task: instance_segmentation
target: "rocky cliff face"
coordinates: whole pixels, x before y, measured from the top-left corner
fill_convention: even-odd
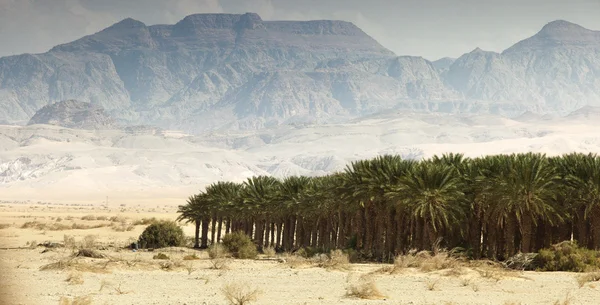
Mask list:
[[[132,19],[126,19],[100,32],[57,47],[44,54],[29,54],[0,58],[0,122],[24,123],[40,108],[57,101],[75,99],[105,108],[110,115],[129,124],[148,124],[191,131],[211,129],[252,129],[291,123],[317,123],[343,121],[391,108],[431,111],[517,115],[527,111],[565,114],[587,105],[600,106],[600,33],[562,21],[550,23],[535,36],[517,44],[501,54],[476,50],[455,60],[448,59],[432,63],[420,57],[397,57],[351,23],[339,21],[263,21],[257,14],[200,14],[188,16],[174,25],[147,25]]]
[[[67,100],[46,106],[36,112],[27,125],[42,124],[53,125],[78,129],[108,129],[116,127],[114,120],[104,113],[104,109],[98,106],[92,105],[88,103],[72,100]]]

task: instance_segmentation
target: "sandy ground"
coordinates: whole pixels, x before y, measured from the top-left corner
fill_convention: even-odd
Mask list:
[[[144,218],[174,219],[177,215],[175,206],[135,206],[107,209],[97,206],[70,206],[2,203],[0,207],[0,255],[1,275],[0,304],[58,304],[61,297],[71,298],[89,296],[94,304],[228,304],[221,290],[229,283],[241,283],[261,291],[257,304],[599,304],[600,283],[590,283],[580,288],[574,273],[543,273],[531,272],[515,273],[497,280],[468,269],[462,275],[448,276],[444,270],[427,273],[411,269],[399,274],[375,273],[369,276],[386,298],[382,300],[365,300],[346,296],[347,288],[385,265],[378,264],[353,264],[350,270],[328,270],[311,266],[292,268],[289,263],[273,260],[232,260],[227,270],[211,270],[211,263],[206,252],[181,248],[164,250],[179,267],[164,271],[152,257],[156,252],[133,252],[111,247],[101,251],[113,259],[81,259],[84,264],[104,267],[93,271],[39,270],[42,266],[69,257],[72,250],[61,248],[42,253],[45,247],[27,247],[28,242],[41,243],[47,241],[62,242],[67,234],[79,241],[90,235],[96,236],[98,245],[125,245],[143,231],[144,225],[135,226],[131,231],[119,232],[110,227],[58,231],[20,228],[25,222],[56,223],[59,217],[64,224],[76,223],[83,225],[110,224],[110,221],[82,220],[81,217],[88,215],[126,218],[127,223]],[[83,281],[79,284],[68,283],[67,279],[71,274],[80,275]],[[183,256],[197,253],[200,260],[182,261]],[[186,234],[193,235],[192,225],[184,227]]]

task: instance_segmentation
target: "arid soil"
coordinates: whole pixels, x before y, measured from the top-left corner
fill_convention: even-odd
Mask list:
[[[173,220],[177,217],[176,206],[122,206],[109,209],[99,206],[86,206],[19,203],[0,203],[0,257],[1,275],[0,304],[215,304],[229,304],[225,296],[228,284],[230,294],[236,285],[247,292],[255,292],[256,300],[250,304],[488,304],[599,304],[600,282],[585,283],[581,288],[577,280],[580,274],[570,273],[509,272],[498,268],[456,267],[444,270],[426,271],[408,268],[399,272],[388,272],[392,265],[376,264],[357,264],[328,269],[309,263],[300,264],[295,258],[288,255],[262,256],[256,260],[241,260],[225,259],[220,262],[210,261],[207,252],[183,248],[133,252],[125,247],[145,229],[142,219],[152,218]],[[73,253],[83,246],[96,248],[103,258],[73,257]],[[50,248],[38,245],[46,242],[67,243],[66,247]],[[193,236],[193,226],[184,224],[184,231],[189,236]],[[152,259],[159,252],[170,256],[168,260]],[[221,263],[225,268],[214,269],[215,263]],[[355,295],[373,298],[363,300]],[[194,255],[199,259],[184,260]],[[354,286],[355,297],[351,295]]]

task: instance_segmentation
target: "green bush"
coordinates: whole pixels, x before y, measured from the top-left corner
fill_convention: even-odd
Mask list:
[[[548,249],[543,249],[539,251],[539,254],[536,258],[536,265],[541,266],[539,269],[542,271],[560,271],[583,272],[598,270],[600,267],[600,252],[579,247],[576,242],[565,241],[554,245]]]
[[[154,248],[175,247],[183,245],[185,239],[183,231],[174,221],[159,221],[153,223],[146,228],[139,238],[139,244],[140,248]]]
[[[223,244],[234,257],[242,259],[252,259],[257,257],[258,252],[256,246],[253,242],[251,238],[242,232],[236,232],[225,235],[222,240]]]

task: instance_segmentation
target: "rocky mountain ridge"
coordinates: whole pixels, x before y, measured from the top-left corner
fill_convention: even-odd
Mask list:
[[[58,101],[74,99],[100,106],[121,123],[136,125],[140,124],[196,132],[220,129],[258,129],[289,124],[317,124],[342,122],[390,109],[431,112],[478,114],[498,114],[513,117],[529,111],[537,114],[565,115],[585,106],[600,106],[600,34],[565,21],[555,21],[548,24],[538,33],[501,53],[488,52],[477,49],[458,58],[431,62],[420,57],[395,55],[351,23],[340,21],[265,21],[255,14],[204,14],[190,15],[174,25],[148,25],[132,19],[126,19],[95,34],[58,46],[43,54],[27,54],[0,58],[0,122],[23,124],[40,108]]]

